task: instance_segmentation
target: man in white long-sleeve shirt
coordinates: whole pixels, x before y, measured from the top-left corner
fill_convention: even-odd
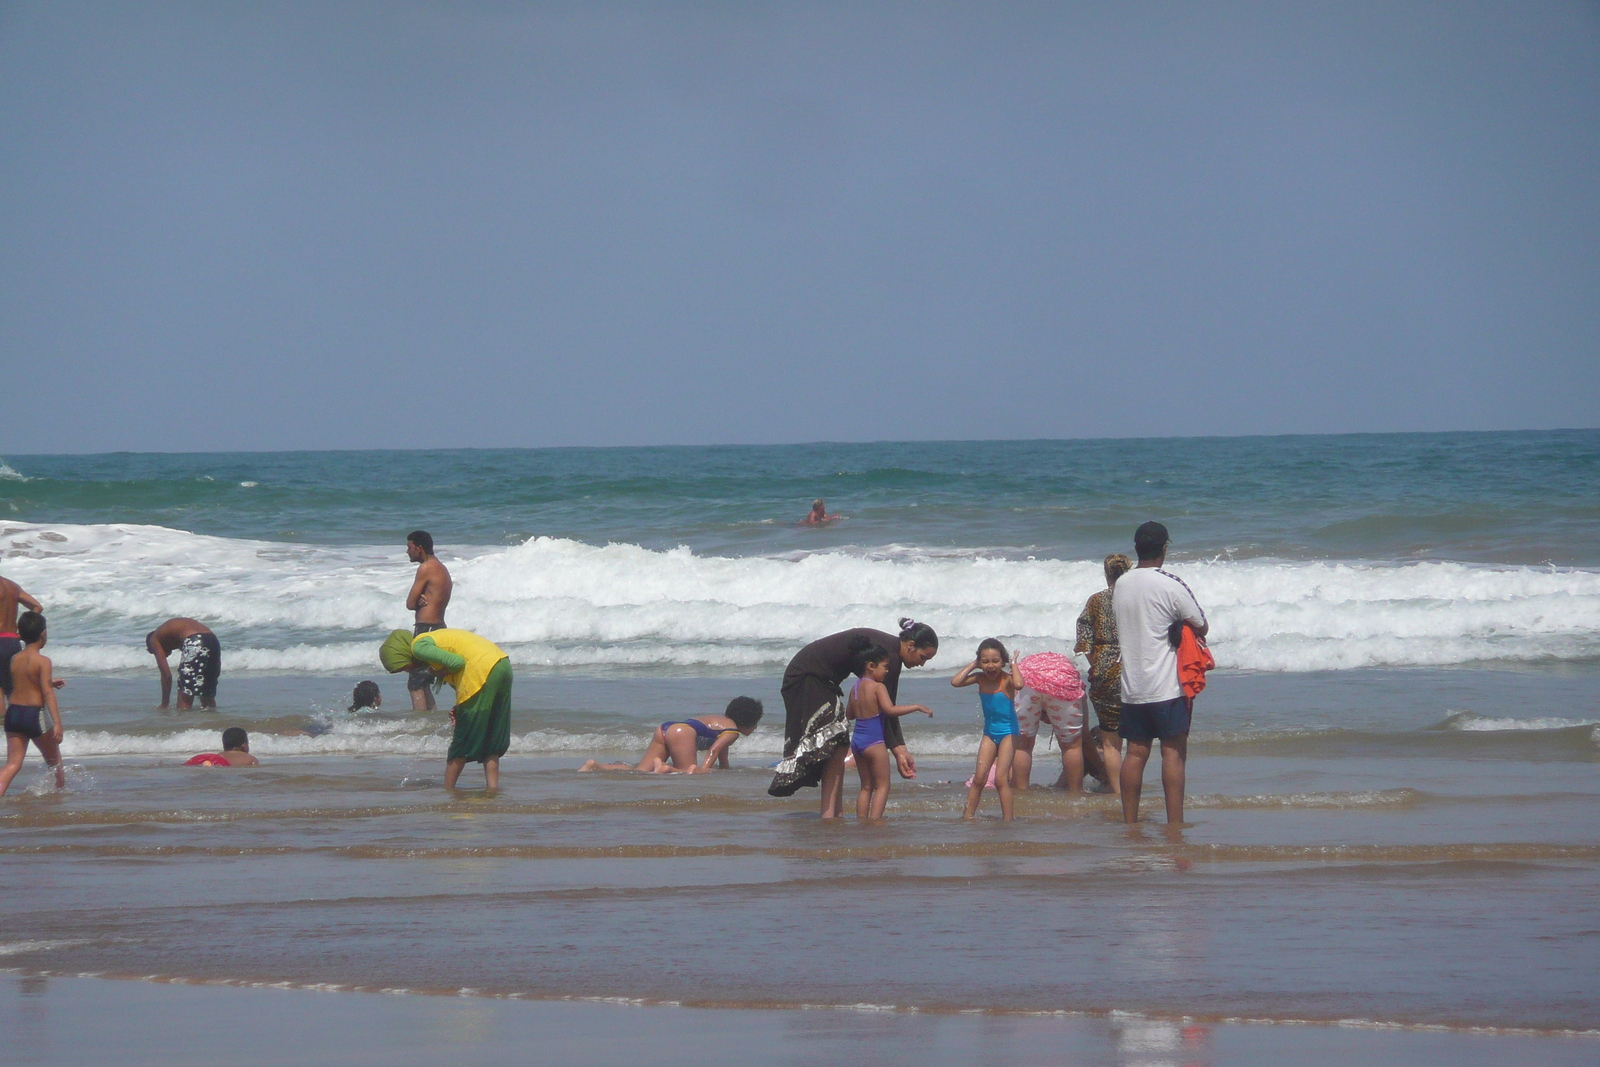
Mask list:
[[[1186,753],[1192,705],[1179,686],[1176,639],[1184,622],[1193,627],[1198,638],[1207,635],[1207,620],[1192,593],[1181,580],[1162,569],[1169,537],[1166,528],[1158,522],[1145,522],[1133,535],[1139,566],[1118,579],[1113,596],[1113,609],[1120,641],[1123,712],[1119,733],[1129,746],[1121,770],[1120,783],[1125,823],[1137,822],[1143,776],[1154,739],[1161,741],[1162,780],[1168,824],[1181,824],[1186,772]]]

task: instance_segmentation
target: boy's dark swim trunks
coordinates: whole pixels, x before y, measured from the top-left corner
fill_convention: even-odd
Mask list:
[[[10,704],[7,709],[4,718],[4,732],[8,734],[17,734],[34,741],[44,734],[53,730],[54,725],[48,712],[40,706]]]

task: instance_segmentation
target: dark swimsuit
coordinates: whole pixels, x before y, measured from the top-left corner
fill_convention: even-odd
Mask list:
[[[18,734],[30,740],[35,740],[54,729],[54,724],[48,711],[42,707],[17,704],[10,704],[6,710],[4,718],[4,732],[8,734]]]
[[[13,656],[22,650],[24,646],[18,634],[12,632],[0,633],[0,689],[8,698],[14,689],[10,664]]]
[[[710,749],[717,739],[724,733],[739,733],[735,728],[718,729],[698,720],[690,719],[663,722],[660,727],[664,738],[667,728],[676,725],[690,725],[697,735],[696,746],[698,751],[704,751]]]
[[[407,678],[407,692],[421,691],[430,688],[437,676],[432,673],[428,666],[424,665],[409,672]],[[413,635],[417,636],[446,628],[444,623],[423,623],[419,622],[414,625]]]

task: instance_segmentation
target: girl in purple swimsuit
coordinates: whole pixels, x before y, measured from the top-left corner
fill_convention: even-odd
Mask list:
[[[860,652],[860,678],[851,691],[847,712],[853,723],[851,746],[861,783],[857,806],[858,819],[883,819],[890,788],[890,763],[884,735],[885,716],[901,716],[916,712],[933,715],[931,710],[920,704],[894,705],[884,684],[890,668],[890,653],[875,644]]]
[[[603,763],[591,758],[578,769],[585,772],[630,770],[647,773],[702,773],[711,771],[714,765],[728,768],[728,750],[734,742],[754,732],[763,714],[762,702],[746,696],[733,698],[722,715],[701,715],[662,723],[655,732],[648,748],[639,763]]]

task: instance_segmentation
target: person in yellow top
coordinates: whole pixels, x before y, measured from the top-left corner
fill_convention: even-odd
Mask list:
[[[512,672],[508,657],[501,649],[486,639],[465,630],[446,628],[415,635],[405,630],[394,630],[380,648],[379,659],[389,674],[427,668],[456,690],[456,703],[449,715],[454,728],[447,756],[445,787],[453,789],[467,762],[483,763],[488,790],[498,788],[498,760],[509,748]]]

